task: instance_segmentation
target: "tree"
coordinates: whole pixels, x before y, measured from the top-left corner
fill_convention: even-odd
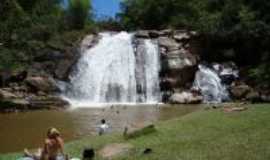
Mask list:
[[[91,1],[89,0],[69,0],[69,4],[67,13],[68,17],[68,19],[69,27],[72,29],[83,29],[87,23],[89,21],[92,14],[91,9],[92,9],[91,5]]]

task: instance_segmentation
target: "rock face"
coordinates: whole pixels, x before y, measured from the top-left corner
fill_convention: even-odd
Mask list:
[[[31,78],[27,78],[25,82],[29,88],[32,92],[37,92],[41,91],[47,93],[52,93],[58,91],[58,88],[56,83],[55,80],[49,77],[29,77]]]
[[[0,91],[0,112],[10,112],[27,110],[48,109],[61,109],[65,108],[69,105],[68,102],[56,96],[52,96],[58,91],[58,88],[54,79],[49,77],[28,77],[27,79],[20,83],[11,83],[8,88],[1,88]]]
[[[44,51],[40,53],[34,58],[34,62],[33,64],[28,71],[30,77],[31,76],[47,76],[62,80],[68,80],[68,77],[71,70],[74,64],[76,63],[80,56],[80,49],[75,47],[70,47],[63,51],[53,51],[55,50]]]
[[[149,31],[141,30],[140,30],[135,33],[135,37],[140,38],[150,38],[149,35]]]
[[[191,88],[195,75],[200,58],[199,53],[199,46],[197,40],[198,35],[195,31],[179,30],[163,30],[159,31],[153,30],[140,30],[135,33],[135,41],[138,45],[142,40],[147,39],[152,39],[157,40],[159,47],[160,58],[161,62],[160,79],[160,87],[163,94],[163,101],[167,101],[171,94],[176,92],[180,92],[183,90]],[[142,48],[138,47],[136,48],[139,50]]]
[[[66,107],[70,104],[68,102],[64,100],[59,97],[55,96],[48,96],[46,97],[36,97],[30,98],[28,99],[29,105],[30,108],[33,109],[59,109],[68,108]]]
[[[252,91],[252,88],[249,86],[245,84],[243,84],[241,85],[232,86],[230,89],[231,95],[234,99],[245,99],[247,94]]]
[[[171,96],[169,100],[170,103],[175,104],[198,104],[202,102],[203,101],[203,97],[199,95],[196,95],[192,93],[188,92],[184,92],[180,93],[176,93]]]
[[[17,97],[17,96],[10,92],[6,90],[2,89],[0,89],[0,100],[9,99],[13,99]]]

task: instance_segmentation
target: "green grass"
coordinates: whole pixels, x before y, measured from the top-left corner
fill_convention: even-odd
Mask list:
[[[81,152],[84,147],[93,147],[97,150],[103,146],[110,143],[121,142],[133,144],[136,147],[127,155],[117,159],[122,160],[266,160],[270,159],[270,105],[254,105],[247,110],[247,111],[231,113],[224,113],[221,109],[211,110],[204,110],[198,111],[177,119],[156,123],[157,132],[143,136],[134,139],[126,140],[120,135],[115,134],[101,137],[90,138],[88,137],[69,143],[65,146],[67,152],[74,156],[80,157]],[[0,160],[14,160],[20,154],[0,155]],[[143,155],[142,152],[145,148],[151,148],[154,152],[148,155]]]

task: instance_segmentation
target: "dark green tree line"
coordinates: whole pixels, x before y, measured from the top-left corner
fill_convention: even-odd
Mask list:
[[[49,44],[58,45],[56,44],[61,43],[62,39],[68,39],[61,36],[75,31],[78,32],[86,27],[86,25],[92,25],[87,21],[91,22],[91,0],[69,0],[68,6],[64,7],[61,0],[2,0],[0,4],[0,68],[17,68],[31,63],[33,56],[41,50],[47,48]],[[50,43],[51,40],[55,40],[54,41]]]

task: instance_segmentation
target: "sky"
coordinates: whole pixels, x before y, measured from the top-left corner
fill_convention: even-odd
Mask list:
[[[120,8],[120,4],[119,6],[121,0],[92,0],[92,6],[97,19],[107,17],[113,17],[115,16],[118,11],[119,13]]]
[[[116,13],[120,11],[120,1],[122,0],[92,0],[92,5],[94,12],[94,13],[96,17],[94,18],[98,19],[106,17],[113,17],[117,14]],[[63,6],[66,7],[68,4],[68,0],[64,0],[63,2]]]

